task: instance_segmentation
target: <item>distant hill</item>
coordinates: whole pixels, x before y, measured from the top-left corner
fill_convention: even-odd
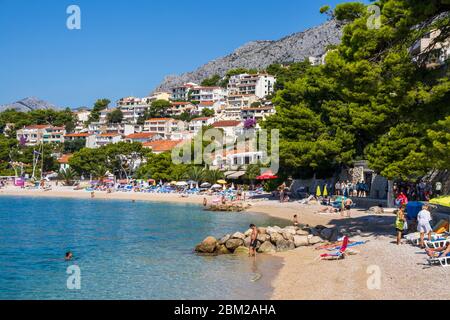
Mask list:
[[[198,83],[205,79],[217,74],[223,77],[228,70],[237,68],[258,69],[263,69],[274,63],[282,63],[299,62],[304,60],[311,56],[318,56],[325,53],[327,46],[339,44],[342,33],[342,25],[332,20],[302,32],[296,33],[275,41],[256,41],[248,43],[238,49],[229,55],[212,61],[191,72],[180,75],[175,75],[167,76],[164,80],[154,91],[167,90],[174,86],[189,82],[193,82]]]
[[[29,97],[24,99],[23,99],[13,103],[4,105],[0,105],[0,112],[4,111],[8,109],[13,109],[17,111],[24,112],[28,112],[34,110],[43,110],[52,109],[57,110],[61,109],[52,104],[43,100],[33,97]]]

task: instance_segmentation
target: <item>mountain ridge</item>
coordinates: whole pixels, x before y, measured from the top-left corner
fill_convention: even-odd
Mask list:
[[[217,74],[223,77],[228,70],[237,68],[258,69],[262,69],[274,63],[286,63],[299,62],[304,60],[311,56],[318,56],[324,54],[328,46],[338,44],[342,35],[342,24],[334,20],[330,20],[320,25],[304,31],[290,34],[277,40],[259,40],[251,41],[238,48],[230,54],[220,58],[214,59],[193,71],[184,73],[179,75],[169,75],[155,88],[153,92],[160,91],[166,91],[172,87],[189,82],[194,82],[198,83]]]

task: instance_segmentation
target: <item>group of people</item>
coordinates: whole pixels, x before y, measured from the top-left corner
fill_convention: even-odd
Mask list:
[[[336,196],[355,197],[367,197],[369,193],[369,188],[368,184],[363,181],[360,181],[356,183],[355,183],[348,180],[346,181],[337,181],[334,187],[334,192]]]
[[[431,198],[441,196],[443,186],[441,182],[436,182],[433,187],[433,184],[424,180],[422,180],[416,183],[408,182],[400,182],[394,183],[393,190],[394,196],[397,200],[400,197],[404,199],[405,198],[410,201],[429,201]]]
[[[432,234],[433,230],[431,226],[431,220],[432,222],[431,213],[429,210],[429,205],[426,204],[422,206],[422,210],[418,213],[417,218],[417,230],[420,234],[420,244],[419,244],[421,248],[425,248],[424,240],[427,233],[429,239],[431,239]],[[408,223],[406,211],[406,205],[402,205],[397,212],[397,216],[395,226],[397,233],[397,245],[400,245],[403,235],[408,229]]]

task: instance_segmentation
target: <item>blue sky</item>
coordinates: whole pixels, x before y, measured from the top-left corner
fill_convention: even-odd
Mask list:
[[[0,0],[0,104],[13,102],[28,96],[35,96],[62,107],[91,106],[96,99],[104,97],[114,101],[121,97],[132,95],[145,97],[167,74],[177,74],[190,71],[211,60],[229,53],[246,42],[254,40],[273,40],[315,26],[327,19],[318,12],[321,6],[327,4],[334,6],[344,0],[236,0],[216,1],[198,0],[192,1],[158,0]],[[66,29],[67,7],[73,3],[81,8],[81,30],[70,30]]]

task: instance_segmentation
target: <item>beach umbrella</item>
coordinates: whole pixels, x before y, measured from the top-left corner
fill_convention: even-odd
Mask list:
[[[201,185],[202,188],[207,188],[211,187],[211,184],[206,182],[202,184]]]
[[[211,188],[212,189],[218,189],[222,188],[222,185],[218,184],[214,184]]]
[[[171,185],[175,185],[179,182],[175,181],[170,182]]]
[[[261,175],[256,178],[258,180],[271,180],[276,179],[279,177],[275,175],[274,175],[272,171],[270,170],[267,171]]]
[[[186,186],[189,184],[187,182],[181,181],[182,182],[178,182],[174,185],[179,186]]]
[[[321,187],[319,186],[317,186],[316,196],[319,197],[322,195],[321,191]]]
[[[326,184],[324,187],[323,195],[324,197],[328,197],[328,193],[327,186]]]
[[[218,180],[217,183],[219,184],[223,184],[221,185],[227,184],[227,181],[223,180]]]

